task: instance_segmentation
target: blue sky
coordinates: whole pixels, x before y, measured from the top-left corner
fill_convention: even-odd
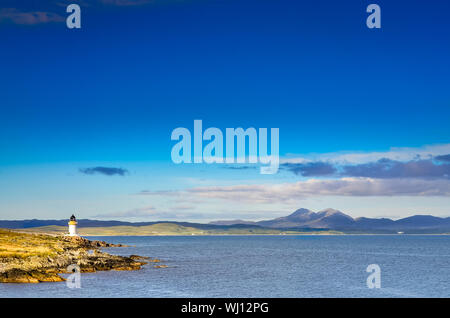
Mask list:
[[[377,1],[382,10],[382,29],[368,29],[365,24],[367,1],[337,1],[209,0],[163,1],[129,0],[15,1],[5,0],[0,6],[0,185],[0,219],[42,218],[64,218],[74,212],[85,218],[117,218],[129,220],[201,220],[245,218],[262,219],[286,214],[299,207],[318,209],[333,207],[355,216],[398,217],[419,213],[450,216],[449,162],[435,157],[450,155],[450,78],[449,4],[442,1]],[[204,127],[280,127],[280,155],[284,165],[277,175],[263,176],[255,169],[230,169],[216,165],[174,165],[170,158],[172,130],[177,127],[192,128],[194,119],[202,119]],[[82,11],[82,29],[73,31],[65,27],[65,3],[80,3]],[[123,174],[96,173],[95,167],[123,169]],[[324,174],[324,165],[335,173]]]

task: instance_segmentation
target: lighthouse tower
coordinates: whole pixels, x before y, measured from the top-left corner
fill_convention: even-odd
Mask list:
[[[69,228],[69,236],[78,236],[76,229],[77,223],[76,218],[73,214],[70,218],[70,221],[68,222]]]

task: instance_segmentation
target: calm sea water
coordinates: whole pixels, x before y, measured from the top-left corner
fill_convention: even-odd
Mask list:
[[[450,297],[450,236],[412,236],[408,235],[376,236],[213,236],[201,237],[195,236],[173,237],[102,237],[95,238],[114,243],[133,245],[132,247],[105,249],[110,253],[125,255],[135,254],[159,258],[170,268],[156,269],[150,264],[139,271],[121,272],[113,271],[81,274],[81,289],[68,289],[64,283],[16,284],[0,284],[0,297]],[[369,289],[366,285],[367,274],[366,269],[369,264],[378,264],[381,269],[381,289]]]

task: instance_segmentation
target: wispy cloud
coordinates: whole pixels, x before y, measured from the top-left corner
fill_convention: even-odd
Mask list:
[[[416,160],[405,162],[396,161],[384,158],[372,163],[367,163],[365,164],[344,166],[343,169],[342,175],[360,177],[385,178],[441,178],[450,179],[450,164],[438,164],[431,160]]]
[[[56,22],[61,22],[65,21],[67,14],[64,7],[74,2],[70,0],[49,0],[47,1],[40,1],[39,6],[39,10],[36,10],[36,6],[31,3],[18,3],[11,1],[7,2],[5,6],[7,8],[0,9],[0,22],[9,22],[20,25],[33,25]],[[122,7],[141,6],[146,4],[159,2],[156,0],[79,0],[75,2],[82,7],[96,7],[113,6]]]
[[[94,216],[94,217],[101,218],[144,218],[151,217],[155,216],[156,212],[155,208],[150,206],[150,207],[139,208],[125,211],[100,214]]]
[[[439,156],[450,154],[450,144],[440,144],[436,145],[425,145],[421,147],[393,147],[386,151],[374,152],[352,151],[345,151],[328,153],[312,154],[298,155],[292,154],[280,159],[280,163],[300,163],[315,162],[319,161],[324,162],[329,162],[337,164],[359,164],[371,162],[375,162],[381,159],[387,159],[399,161],[424,160]]]
[[[0,22],[9,21],[16,24],[27,25],[32,25],[46,23],[57,22],[61,22],[66,19],[62,16],[53,12],[39,11],[21,11],[17,9],[13,8],[6,8],[0,10]]]
[[[142,192],[141,195],[170,196],[170,197],[177,196],[192,199],[223,200],[244,203],[292,203],[305,198],[316,196],[450,196],[450,180],[399,179],[350,178],[342,178],[340,179],[325,180],[313,179],[292,183],[245,185],[221,186],[197,187],[179,191],[161,192]]]
[[[246,170],[255,169],[258,167],[254,165],[253,166],[247,165],[225,165],[221,168],[232,170]]]
[[[337,169],[332,163],[318,161],[318,162],[293,163],[285,163],[281,165],[281,168],[284,168],[298,175],[301,175],[306,177],[311,176],[331,176],[336,174]]]
[[[90,175],[99,174],[109,176],[119,175],[120,176],[124,176],[127,174],[129,174],[128,170],[122,168],[110,167],[103,167],[99,166],[99,167],[84,168],[80,168],[79,171],[84,174]]]
[[[190,210],[187,208],[173,207],[166,210],[159,210],[152,206],[137,208],[125,211],[100,214],[92,216],[95,218],[106,219],[132,219],[151,220],[155,221],[160,220],[167,220],[171,219],[173,220],[194,218],[204,218],[205,216],[201,214],[192,212],[180,211],[177,210]]]
[[[286,169],[296,174],[306,177],[319,177],[323,176],[346,177],[392,178],[437,178],[450,179],[450,164],[439,162],[445,160],[448,156],[438,156],[445,159],[437,161],[433,159],[419,160],[413,160],[405,162],[398,161],[385,158],[379,159],[378,161],[360,164],[348,165],[341,165],[328,162],[289,163],[282,164],[281,167]]]

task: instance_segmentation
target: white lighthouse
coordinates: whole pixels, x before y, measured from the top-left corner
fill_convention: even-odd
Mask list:
[[[69,236],[78,236],[77,231],[76,229],[77,225],[76,217],[73,215],[70,217],[70,221],[68,222],[69,228]]]

